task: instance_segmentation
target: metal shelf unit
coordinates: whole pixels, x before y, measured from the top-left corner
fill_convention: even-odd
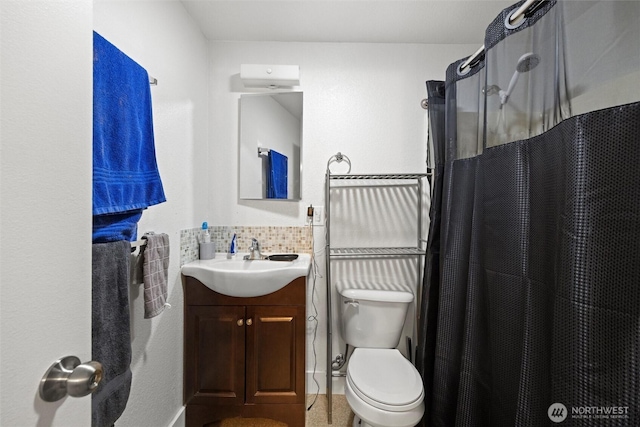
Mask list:
[[[351,257],[357,256],[358,257],[393,256],[401,256],[424,255],[424,250],[413,247],[371,247],[367,248],[330,248],[330,258]]]
[[[384,174],[344,175],[332,174],[327,170],[325,177],[325,218],[326,248],[325,253],[326,261],[327,307],[327,374],[326,383],[328,405],[327,409],[328,423],[332,424],[332,382],[334,377],[345,377],[345,372],[335,371],[332,367],[333,358],[332,341],[332,294],[331,261],[338,259],[358,259],[423,257],[426,253],[426,240],[422,238],[422,201],[424,178],[431,178],[432,173],[393,174]],[[417,235],[415,247],[331,247],[330,237],[331,233],[331,190],[343,188],[389,186],[406,186],[408,185],[415,186],[417,194]],[[421,285],[421,263],[417,262],[418,290]],[[338,181],[354,181],[347,184],[335,185]]]

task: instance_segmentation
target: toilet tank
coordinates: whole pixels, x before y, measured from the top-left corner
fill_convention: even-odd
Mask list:
[[[396,348],[399,342],[405,321],[408,306],[413,300],[413,294],[405,291],[353,289],[342,289],[340,293],[340,315],[342,336],[346,343],[354,347],[369,348]]]

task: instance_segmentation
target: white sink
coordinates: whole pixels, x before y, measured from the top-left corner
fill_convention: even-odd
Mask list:
[[[214,259],[193,261],[182,266],[181,271],[184,275],[196,278],[210,289],[224,295],[236,297],[255,297],[270,294],[282,288],[296,278],[308,275],[311,263],[310,254],[297,254],[298,258],[293,261],[243,260],[244,254],[238,254],[232,259],[227,259],[225,253],[218,253]]]

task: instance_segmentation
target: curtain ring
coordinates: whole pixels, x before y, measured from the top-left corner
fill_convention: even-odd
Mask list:
[[[524,14],[521,15],[515,23],[511,23],[511,19],[513,15],[517,12],[518,8],[514,8],[507,16],[505,19],[504,24],[505,27],[510,30],[513,30],[519,27],[523,24],[525,23],[527,16]]]

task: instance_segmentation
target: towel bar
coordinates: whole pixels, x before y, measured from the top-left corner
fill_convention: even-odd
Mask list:
[[[147,244],[147,240],[145,239],[141,239],[139,240],[138,240],[131,242],[131,248],[133,249],[137,247],[141,247],[146,245]]]

